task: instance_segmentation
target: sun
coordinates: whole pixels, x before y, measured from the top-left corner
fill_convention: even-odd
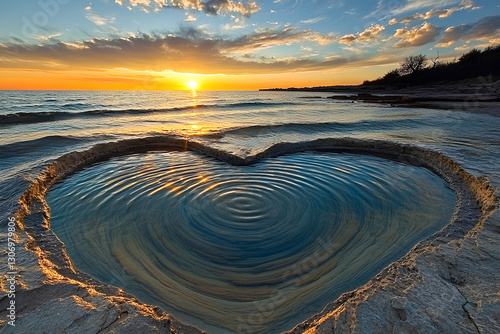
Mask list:
[[[189,81],[188,83],[188,87],[193,90],[194,90],[198,87],[198,83],[195,81]]]

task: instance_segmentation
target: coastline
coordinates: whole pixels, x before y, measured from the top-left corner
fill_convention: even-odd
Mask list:
[[[309,87],[299,88],[282,88],[262,89],[259,91],[284,92],[309,92],[334,93],[335,95],[328,96],[329,99],[342,101],[384,104],[401,107],[438,109],[466,111],[473,113],[483,113],[498,116],[500,115],[500,81],[494,82],[490,79],[480,77],[476,80],[468,81],[461,83],[449,83],[435,84],[423,86],[405,87],[377,86],[364,85],[342,86]]]
[[[65,154],[52,163],[29,188],[21,198],[22,205],[17,210],[16,219],[23,232],[19,234],[18,250],[23,272],[19,301],[36,300],[20,311],[19,325],[29,325],[34,330],[42,324],[59,331],[70,328],[74,332],[86,332],[86,328],[98,331],[115,332],[143,330],[149,332],[160,330],[182,333],[199,333],[196,328],[182,324],[157,307],[141,304],[133,297],[126,294],[120,289],[102,284],[75,269],[65,251],[62,243],[50,229],[50,212],[43,197],[53,183],[66,175],[97,161],[101,161],[113,156],[146,150],[172,147],[197,151],[234,165],[247,165],[267,157],[315,149],[327,149],[362,154],[380,155],[387,158],[398,159],[428,168],[447,180],[459,199],[454,221],[437,234],[415,246],[404,258],[391,264],[367,284],[338,298],[321,313],[297,326],[290,332],[330,332],[342,329],[349,331],[385,331],[389,328],[416,329],[429,320],[411,317],[415,308],[425,309],[449,301],[425,290],[431,288],[442,292],[442,287],[459,282],[464,274],[450,273],[448,277],[438,270],[448,270],[457,258],[454,250],[468,251],[467,256],[477,264],[473,255],[484,252],[496,255],[490,248],[497,242],[500,231],[500,221],[498,213],[492,224],[484,224],[496,208],[496,200],[494,192],[485,179],[477,179],[466,172],[456,163],[439,153],[412,146],[379,141],[343,138],[337,139],[324,139],[294,144],[277,144],[256,155],[243,158],[199,143],[166,136],[158,136],[96,145],[89,150]],[[492,329],[491,324],[472,320],[470,310],[463,308],[464,302],[455,295],[465,293],[456,289],[454,296],[457,303],[454,308],[455,322],[470,329],[479,326]],[[499,273],[486,277],[482,284],[491,283],[482,290],[489,293]],[[484,238],[491,239],[491,244],[485,251],[483,242],[476,246],[473,242]],[[60,313],[57,323],[47,316]],[[498,311],[500,306],[497,302],[489,313]],[[4,322],[1,332],[11,332]],[[390,314],[384,322],[380,320],[385,313]],[[456,314],[459,305],[462,313]],[[462,268],[472,268],[469,263]]]
[[[0,214],[0,334],[154,334],[500,334],[500,2],[467,0],[417,1],[181,0],[117,0],[89,1],[50,0],[4,3],[0,50]]]

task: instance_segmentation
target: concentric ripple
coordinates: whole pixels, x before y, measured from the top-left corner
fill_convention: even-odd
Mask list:
[[[115,158],[80,171],[54,187],[46,197],[52,212],[51,227],[66,245],[69,254],[78,268],[106,283],[121,287],[143,301],[161,306],[178,318],[213,333],[234,332],[273,333],[288,329],[323,307],[342,293],[366,282],[385,266],[403,255],[420,240],[440,229],[451,220],[455,204],[455,196],[442,179],[424,169],[378,158],[350,154],[309,152],[268,159],[251,166],[237,167],[191,152],[172,151],[141,154]]]

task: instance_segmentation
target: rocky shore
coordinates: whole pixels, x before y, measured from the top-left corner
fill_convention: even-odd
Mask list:
[[[404,258],[390,265],[364,286],[343,295],[326,307],[323,312],[296,326],[290,333],[379,332],[418,333],[485,333],[494,332],[500,325],[500,293],[498,289],[500,278],[500,218],[495,191],[486,178],[477,178],[469,174],[457,163],[437,152],[412,146],[380,141],[352,139],[326,139],[294,144],[283,143],[275,145],[256,155],[244,158],[196,142],[164,136],[159,136],[97,145],[88,150],[64,155],[54,161],[29,187],[20,199],[15,215],[18,228],[16,248],[16,327],[11,327],[7,322],[10,283],[7,275],[2,277],[0,297],[1,333],[135,333],[142,332],[199,333],[198,329],[181,323],[157,307],[142,304],[119,288],[102,284],[75,268],[65,250],[64,245],[50,229],[50,209],[43,198],[53,184],[67,175],[96,162],[115,156],[156,149],[180,149],[193,150],[235,165],[247,165],[268,157],[310,150],[323,150],[375,155],[428,168],[446,180],[457,196],[457,205],[453,221],[441,231],[416,245]],[[8,272],[7,261],[8,254],[4,251],[1,264],[2,272]],[[493,186],[500,187],[500,178],[496,177],[492,181]],[[2,243],[7,243],[6,235],[1,234]]]
[[[295,92],[311,92],[334,93],[336,94],[326,97],[333,100],[383,104],[399,107],[426,108],[456,110],[494,115],[500,115],[500,81],[493,82],[484,78],[480,79],[462,83],[450,84],[437,84],[422,86],[400,88],[383,86],[365,86],[361,85],[353,86],[340,86],[297,88],[275,89],[264,89],[261,91]]]

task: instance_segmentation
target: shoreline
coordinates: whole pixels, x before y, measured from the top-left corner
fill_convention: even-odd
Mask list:
[[[138,330],[145,328],[183,333],[200,333],[197,329],[179,322],[158,307],[142,304],[118,288],[103,284],[76,269],[64,249],[64,245],[50,229],[50,211],[43,197],[53,184],[67,175],[98,161],[106,160],[113,156],[158,149],[172,148],[184,150],[192,150],[234,165],[248,165],[269,157],[309,150],[330,150],[362,154],[378,155],[386,158],[399,160],[430,169],[447,181],[458,197],[457,208],[453,221],[434,235],[416,245],[406,256],[390,265],[364,286],[342,295],[322,312],[295,327],[290,333],[313,332],[331,324],[347,330],[352,327],[352,319],[348,321],[347,309],[355,314],[371,303],[373,295],[382,295],[384,302],[378,302],[378,311],[381,315],[389,309],[396,315],[385,323],[386,327],[406,321],[410,313],[401,294],[419,282],[419,271],[428,274],[425,265],[418,262],[424,257],[438,253],[441,248],[453,243],[463,243],[481,232],[481,226],[497,208],[495,193],[486,179],[477,179],[462,169],[459,164],[437,152],[413,146],[381,141],[344,138],[321,139],[309,142],[277,144],[258,154],[244,158],[211,147],[200,143],[167,136],[155,136],[96,145],[88,150],[66,154],[55,160],[29,187],[20,200],[21,205],[16,212],[16,220],[21,231],[18,246],[24,267],[21,287],[18,300],[36,300],[20,312],[19,322],[21,326],[24,318],[33,329],[48,323],[43,321],[43,314],[49,315],[60,312],[64,314],[55,325],[61,328],[71,325],[76,332],[83,332],[87,328],[99,330]],[[9,332],[9,326],[3,323],[0,332]],[[76,326],[77,319],[87,319]],[[376,314],[363,320],[376,319]],[[442,258],[446,265],[448,258]],[[409,275],[401,275],[401,270]]]
[[[261,89],[258,91],[275,92],[304,92],[333,93],[337,95],[328,96],[327,98],[340,101],[382,104],[399,107],[456,110],[474,113],[482,113],[500,117],[500,81],[494,82],[490,82],[484,78],[478,78],[477,81],[462,83],[447,83],[424,86],[407,87],[373,86],[365,85],[343,86],[310,87],[298,88],[283,88]]]

